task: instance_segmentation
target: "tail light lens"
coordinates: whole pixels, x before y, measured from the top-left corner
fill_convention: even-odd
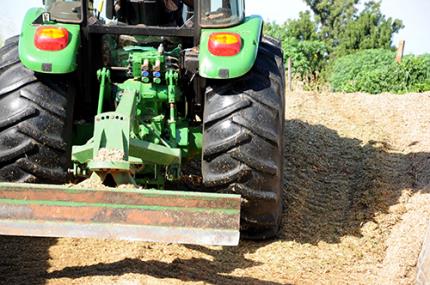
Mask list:
[[[213,55],[220,56],[232,56],[236,55],[241,51],[242,43],[240,35],[236,33],[218,32],[210,34],[208,46],[209,50]]]
[[[38,49],[50,51],[56,51],[64,49],[67,46],[69,38],[69,33],[66,29],[61,27],[45,26],[41,26],[37,28],[34,40],[34,44]]]

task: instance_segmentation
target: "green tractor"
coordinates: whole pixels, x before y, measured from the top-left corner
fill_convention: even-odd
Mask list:
[[[262,239],[275,237],[279,230],[282,208],[283,170],[284,74],[283,56],[279,41],[262,35],[263,20],[258,16],[245,17],[243,0],[107,0],[95,10],[93,0],[45,0],[43,7],[30,9],[25,16],[20,36],[7,39],[0,53],[0,235],[15,235],[65,237],[87,237],[219,245],[238,245],[240,234],[245,238]]]

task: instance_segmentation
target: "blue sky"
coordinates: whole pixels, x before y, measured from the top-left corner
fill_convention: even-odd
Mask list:
[[[430,0],[382,0],[382,10],[387,16],[402,19],[406,27],[394,38],[395,45],[401,39],[406,40],[406,53],[413,53],[417,54],[430,53],[430,34],[429,30],[430,24]],[[246,0],[246,8],[248,14],[260,14],[266,20],[282,22],[290,18],[297,18],[300,11],[308,9],[302,0]],[[0,35],[5,38],[19,33],[22,19],[26,11],[30,7],[41,6],[42,0],[15,0],[13,5],[9,4],[2,7],[2,23],[0,26]]]

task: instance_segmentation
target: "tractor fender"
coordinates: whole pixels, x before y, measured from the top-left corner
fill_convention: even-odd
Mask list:
[[[70,73],[76,70],[77,66],[77,56],[80,40],[80,28],[79,24],[52,23],[46,25],[65,28],[69,34],[68,44],[64,49],[56,51],[49,51],[38,49],[34,43],[36,31],[41,24],[36,24],[35,22],[45,10],[42,8],[32,8],[25,15],[19,40],[19,57],[24,66],[36,72],[44,73],[61,74]]]
[[[202,29],[199,52],[199,72],[200,76],[210,79],[225,79],[236,78],[244,75],[250,71],[254,64],[256,59],[262,32],[263,22],[262,18],[259,16],[249,16],[239,25],[227,28],[220,28]],[[208,47],[210,35],[215,32],[231,32],[239,34],[241,36],[242,44],[241,50],[237,55],[231,56],[215,56],[210,52]]]

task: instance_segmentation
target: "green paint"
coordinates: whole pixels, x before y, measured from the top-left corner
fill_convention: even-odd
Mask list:
[[[141,160],[141,164],[150,163],[161,165],[165,165],[180,164],[181,160],[181,150],[176,148],[171,148],[137,139],[130,139],[130,155]]]
[[[97,77],[100,82],[100,86],[98,103],[97,114],[98,115],[102,113],[103,105],[105,101],[105,94],[107,95],[111,93],[110,86],[110,71],[105,68],[101,68],[103,69],[97,71]]]
[[[177,87],[179,75],[177,71],[168,70],[165,76],[167,84],[168,99],[169,117],[168,121],[170,133],[170,142],[172,147],[176,147],[178,143],[177,141],[176,124],[176,106],[175,106],[177,98]]]
[[[100,83],[98,107],[95,119],[93,137],[84,146],[74,146],[72,152],[72,158],[75,174],[84,173],[88,170],[97,172],[98,176],[103,177],[102,172],[114,170],[122,172],[127,172],[140,165],[145,166],[136,173],[136,180],[161,187],[167,177],[173,180],[180,176],[181,157],[187,155],[189,146],[189,132],[188,121],[178,117],[176,106],[177,102],[182,99],[182,93],[178,86],[179,80],[179,72],[170,62],[172,57],[178,57],[181,50],[179,46],[170,52],[163,52],[164,48],[140,47],[131,46],[113,52],[115,62],[127,67],[125,73],[130,78],[121,83],[114,83],[110,81],[110,71],[106,68],[100,69],[97,73]],[[124,154],[121,161],[99,161],[95,159],[101,149],[120,151]],[[107,98],[115,98],[117,105],[116,110],[112,112],[103,112],[103,104]],[[177,128],[180,121],[181,128]]]
[[[84,164],[86,163],[93,158],[93,140],[88,141],[85,145],[74,145],[72,148],[72,161],[79,164]]]
[[[114,169],[119,171],[121,170],[125,171],[129,171],[130,169],[130,163],[127,161],[113,161],[115,160],[110,161],[106,161],[90,160],[87,165],[89,169],[94,171],[110,169]]]
[[[19,56],[22,63],[28,68],[34,71],[44,73],[63,74],[75,71],[77,67],[76,59],[80,41],[80,26],[77,24],[53,23],[47,25],[52,26],[63,27],[69,31],[69,43],[65,49],[58,51],[44,51],[35,47],[34,42],[35,31],[41,25],[32,23],[44,12],[44,8],[31,8],[25,15],[19,41]]]
[[[189,143],[187,155],[187,158],[191,159],[200,156],[202,148],[203,140],[202,128],[200,127],[193,127],[195,128],[190,128],[189,133]]]
[[[93,157],[96,157],[99,151],[103,148],[114,150],[118,150],[123,152],[123,160],[127,161],[128,155],[128,145],[130,130],[130,126],[132,119],[127,115],[119,111],[115,112],[108,112],[100,114],[95,117],[95,124],[93,142]],[[132,98],[136,96],[131,95],[127,96]]]
[[[63,201],[39,200],[27,200],[5,199],[0,199],[0,204],[23,205],[36,205],[68,207],[100,207],[118,209],[134,209],[156,211],[169,211],[192,212],[219,213],[222,213],[228,215],[235,215],[241,210],[235,209],[217,209],[203,208],[181,207],[156,206],[142,205],[113,204],[105,203],[89,203],[85,202]]]
[[[262,30],[263,21],[261,17],[257,16],[253,16],[249,17],[246,17],[243,23],[237,26],[228,28],[212,29],[202,29],[199,56],[199,74],[203,77],[213,79],[221,79],[236,78],[244,75],[250,71],[255,62],[257,56],[258,48]],[[215,32],[232,32],[240,34],[242,39],[242,48],[239,54],[228,57],[216,56],[211,54],[208,49],[209,36]],[[228,70],[228,77],[226,78],[219,75],[224,70]]]
[[[240,195],[231,194],[213,193],[193,192],[166,190],[146,189],[143,191],[140,189],[127,189],[115,188],[111,190],[103,190],[87,188],[81,188],[55,185],[43,184],[17,183],[0,182],[0,190],[3,191],[25,190],[30,188],[34,191],[55,190],[64,192],[77,194],[82,193],[89,191],[96,192],[105,191],[125,193],[131,193],[138,194],[149,197],[164,197],[168,198],[169,196],[193,199],[197,198],[201,200],[208,200],[229,199],[240,198]]]

